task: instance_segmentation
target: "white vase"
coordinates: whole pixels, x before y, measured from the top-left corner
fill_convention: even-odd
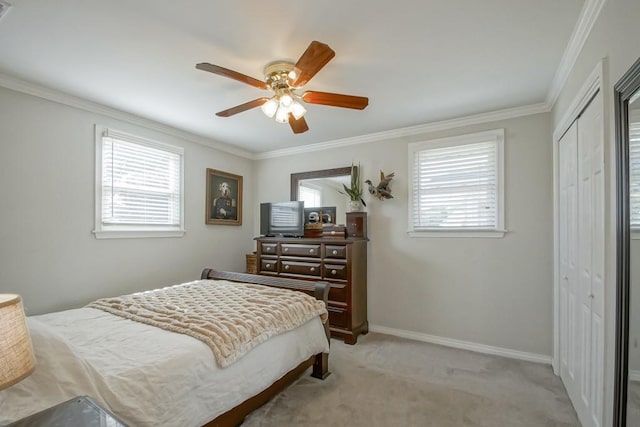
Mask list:
[[[361,201],[359,201],[349,200],[347,206],[347,212],[357,212],[362,211],[362,206],[363,208]]]

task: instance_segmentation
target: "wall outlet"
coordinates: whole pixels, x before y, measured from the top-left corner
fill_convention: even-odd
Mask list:
[[[11,4],[6,1],[2,0],[0,0],[0,20],[6,15],[8,11],[12,6]]]

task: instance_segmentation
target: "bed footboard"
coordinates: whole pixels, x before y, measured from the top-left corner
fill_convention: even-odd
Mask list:
[[[301,291],[313,296],[317,299],[323,301],[328,308],[328,296],[331,285],[327,282],[320,281],[316,282],[266,276],[243,273],[220,271],[213,269],[207,268],[202,271],[201,279],[225,280],[270,286],[294,290]],[[322,362],[317,360],[314,364],[314,368],[312,376],[323,379],[329,375],[328,368],[328,355],[324,355]],[[327,321],[324,325],[325,333],[330,344],[330,335],[329,322]]]
[[[221,271],[208,268],[202,270],[201,279],[214,279],[257,284],[301,291],[309,294],[327,303],[329,290],[331,286],[329,283],[321,281],[316,282],[275,277],[250,274],[233,272]]]
[[[285,388],[301,375],[308,367],[312,365],[312,377],[324,380],[330,373],[328,367],[328,353],[319,353],[304,361],[262,392],[252,397],[206,424],[206,427],[238,426],[249,413],[265,403]],[[328,300],[328,295],[331,285],[326,282],[314,282],[241,273],[221,271],[207,268],[202,271],[201,279],[225,280],[270,286],[300,291],[307,293],[324,302],[326,307]],[[324,323],[325,335],[330,343],[329,321]]]

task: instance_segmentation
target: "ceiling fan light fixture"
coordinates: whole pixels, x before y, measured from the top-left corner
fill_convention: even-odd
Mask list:
[[[204,62],[196,64],[197,69],[235,80],[263,90],[267,90],[271,92],[270,98],[265,96],[216,113],[220,117],[228,117],[260,106],[265,115],[270,118],[274,118],[278,123],[289,123],[294,134],[299,134],[309,130],[304,116],[307,110],[304,104],[315,104],[363,110],[368,104],[368,98],[359,96],[313,91],[305,91],[301,96],[296,92],[303,87],[335,56],[335,52],[326,44],[313,40],[299,59],[295,63],[289,60],[280,60],[269,63],[263,68],[264,80],[260,80],[220,66]],[[0,0],[1,7],[7,0]]]
[[[298,120],[304,116],[304,115],[307,111],[305,107],[299,102],[298,101],[294,101],[292,106],[291,108],[291,112],[296,120]]]
[[[291,108],[294,101],[293,97],[289,94],[285,93],[280,96],[280,108],[283,108],[288,110]]]
[[[278,108],[279,104],[278,98],[274,96],[261,106],[261,108],[263,112],[267,117],[272,118],[274,117]]]
[[[287,76],[290,83],[295,82],[295,81],[298,77],[300,75],[299,70],[296,66],[289,71],[289,72]]]
[[[276,122],[283,124],[288,123],[289,118],[289,114],[288,110],[281,107],[276,111],[275,118]]]

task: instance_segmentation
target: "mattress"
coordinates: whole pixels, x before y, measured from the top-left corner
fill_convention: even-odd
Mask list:
[[[0,424],[6,424],[80,395],[88,395],[131,426],[199,426],[204,424],[266,388],[300,363],[315,354],[329,351],[324,328],[319,318],[315,318],[295,329],[269,339],[228,367],[220,368],[216,363],[210,348],[195,338],[139,323],[91,308],[83,308],[27,318],[37,363],[35,372],[20,383],[0,392]]]

